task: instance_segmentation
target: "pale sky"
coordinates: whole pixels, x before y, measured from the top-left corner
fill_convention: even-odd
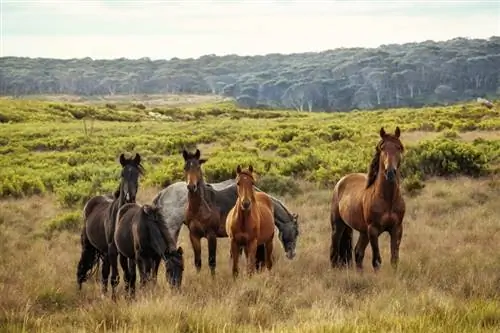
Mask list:
[[[428,40],[445,40],[458,37],[487,38],[500,35],[500,0],[477,1],[359,1],[343,0],[321,1],[278,0],[270,1],[203,0],[193,1],[82,0],[78,1],[64,0],[0,0],[1,24],[0,56],[14,56],[68,58],[90,57],[97,59],[150,57],[152,59],[187,58],[210,54],[222,55],[227,54],[250,55],[272,53],[287,53],[319,51],[341,47],[376,47],[382,44],[413,42]]]

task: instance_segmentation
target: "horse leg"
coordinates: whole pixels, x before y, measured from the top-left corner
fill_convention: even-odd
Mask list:
[[[263,267],[266,262],[266,252],[267,246],[264,244],[262,244],[257,246],[256,259],[256,269],[257,271],[261,271]]]
[[[270,240],[265,243],[265,264],[267,269],[270,270],[272,269],[273,263],[272,255],[273,251],[273,239],[271,238]]]
[[[129,292],[130,284],[130,274],[128,264],[128,258],[120,254],[119,256],[120,266],[121,266],[124,273],[124,276],[125,290],[127,294]]]
[[[231,249],[230,249],[232,261],[233,261],[232,266],[232,270],[233,278],[237,277],[239,273],[239,263],[240,251],[240,247],[234,239],[231,239]]]
[[[132,300],[133,299],[135,298],[135,294],[136,274],[136,261],[133,259],[128,259],[128,269],[130,276],[130,281],[129,296]]]
[[[396,270],[398,265],[399,257],[399,249],[403,232],[403,226],[400,224],[391,228],[390,232],[391,244],[391,263],[392,267]]]
[[[109,259],[108,255],[103,255],[102,258],[102,267],[101,274],[102,290],[102,294],[105,295],[107,294],[108,282],[108,280],[110,272],[110,266]]]
[[[245,252],[247,263],[247,267],[248,275],[250,276],[254,273],[256,264],[257,243],[257,239],[253,239],[255,240],[247,241],[247,244],[245,248]]]
[[[139,269],[140,279],[140,288],[143,289],[146,283],[147,279],[147,264],[145,258],[141,255],[140,254],[136,256],[136,262]]]
[[[367,232],[360,232],[359,235],[355,248],[355,260],[358,271],[362,271],[363,269],[363,262],[366,248],[369,243],[369,239],[368,234]]]
[[[190,231],[190,239],[194,254],[194,264],[198,273],[200,272],[202,264],[201,261],[201,238],[197,235]]]
[[[214,233],[210,233],[207,237],[208,247],[208,264],[210,268],[212,277],[216,276],[215,275],[216,263],[217,241],[217,237]]]
[[[372,263],[373,269],[374,269],[376,273],[380,268],[380,266],[382,262],[380,254],[378,238],[380,234],[380,230],[375,226],[371,223],[368,227],[368,232],[369,240],[372,250]]]
[[[119,283],[118,261],[118,253],[117,248],[115,242],[108,244],[108,253],[111,270],[111,276],[112,296],[112,300],[116,301],[116,289]]]
[[[154,285],[158,284],[157,283],[157,275],[160,263],[161,263],[161,257],[155,257],[153,264],[152,271],[151,276],[152,274],[152,278],[151,279]]]

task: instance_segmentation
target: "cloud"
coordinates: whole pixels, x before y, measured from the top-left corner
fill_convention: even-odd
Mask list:
[[[483,9],[491,7],[491,2],[478,1],[473,8],[471,3],[432,2],[421,6],[422,1],[403,2],[399,1],[386,2],[332,1],[327,3],[316,1],[256,1],[252,2],[222,1],[188,1],[181,3],[150,2],[70,1],[43,1],[10,7],[4,14],[4,30],[2,45],[2,55],[16,55],[70,58],[90,56],[96,58],[141,57],[148,56],[152,58],[195,57],[205,54],[258,54],[279,52],[283,53],[317,51],[339,47],[365,46],[372,47],[387,43],[402,43],[429,39],[444,40],[459,36],[488,38],[493,35],[500,35],[499,11]]]

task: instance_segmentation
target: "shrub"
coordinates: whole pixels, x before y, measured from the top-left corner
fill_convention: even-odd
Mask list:
[[[74,232],[79,231],[82,226],[82,215],[81,211],[75,211],[60,215],[49,221],[45,225],[45,232],[50,235],[54,232],[59,232],[65,230]]]
[[[283,195],[288,194],[293,196],[299,194],[301,191],[299,186],[297,182],[290,177],[286,177],[278,175],[263,175],[258,181],[258,187],[265,192],[274,194],[279,195]]]
[[[486,159],[474,146],[468,143],[455,141],[447,139],[440,139],[436,140],[426,141],[418,145],[409,149],[402,167],[403,176],[408,176],[414,173],[420,173],[422,177],[431,176],[449,176],[462,175],[476,177],[487,171]]]

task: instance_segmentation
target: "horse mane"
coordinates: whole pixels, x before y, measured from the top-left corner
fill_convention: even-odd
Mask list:
[[[366,188],[368,188],[374,184],[379,172],[380,156],[380,150],[378,149],[379,145],[377,145],[377,149],[376,149],[373,157],[371,162],[370,163],[368,171]]]
[[[175,243],[168,230],[164,222],[164,215],[162,211],[158,206],[154,205],[150,205],[151,209],[154,210],[154,218],[145,213],[141,206],[142,215],[141,213],[141,219],[144,219],[148,223],[152,223],[157,227],[161,237],[165,243],[167,247],[167,251],[170,251],[170,247],[175,247]],[[162,255],[161,251],[159,247],[158,241],[155,236],[159,236],[150,229],[150,235],[153,241],[153,246],[157,252],[158,255]]]

